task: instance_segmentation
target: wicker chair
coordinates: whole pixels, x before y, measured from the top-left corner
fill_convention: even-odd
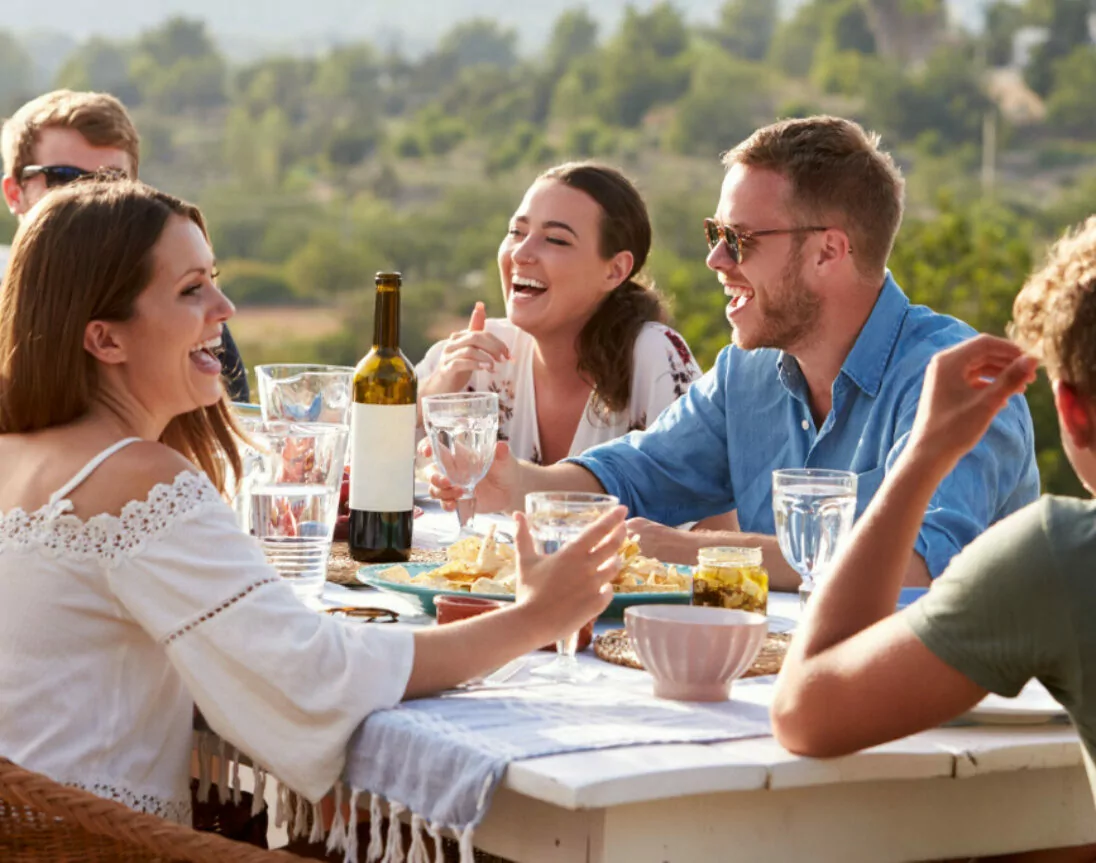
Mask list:
[[[8,863],[27,863],[43,861],[54,863],[207,863],[291,863],[302,858],[280,851],[270,851],[178,825],[78,789],[63,786],[42,775],[24,769],[0,757],[0,859]]]

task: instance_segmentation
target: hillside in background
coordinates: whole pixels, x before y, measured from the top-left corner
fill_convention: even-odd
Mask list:
[[[364,38],[378,44],[397,40],[413,53],[427,49],[456,23],[474,17],[488,17],[516,30],[524,49],[536,50],[542,46],[556,18],[565,10],[584,7],[609,31],[615,28],[625,7],[649,10],[657,0],[546,0],[533,4],[516,4],[509,0],[399,0],[307,0],[233,0],[112,0],[91,4],[78,0],[4,0],[5,24],[24,36],[37,31],[61,31],[67,38],[79,40],[94,35],[129,37],[176,14],[204,20],[230,54],[249,58],[276,48],[293,53],[314,52],[333,43]],[[989,0],[948,0],[953,17],[968,27],[981,27],[981,11]],[[707,0],[674,0],[686,19],[699,23],[712,21],[720,4]],[[803,0],[781,0],[786,12],[802,4]]]

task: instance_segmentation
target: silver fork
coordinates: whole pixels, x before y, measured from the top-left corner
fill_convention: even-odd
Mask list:
[[[501,687],[523,670],[527,664],[527,658],[523,656],[511,661],[485,677],[473,679],[457,685],[456,689],[470,690]]]

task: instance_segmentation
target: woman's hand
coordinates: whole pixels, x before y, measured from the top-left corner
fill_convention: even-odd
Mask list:
[[[509,348],[502,340],[485,331],[486,315],[484,304],[478,301],[473,311],[467,329],[452,333],[444,345],[438,365],[432,375],[419,382],[419,397],[462,391],[468,384],[474,371],[481,370],[494,370],[495,364],[510,360]]]
[[[516,547],[518,554],[518,576],[517,603],[536,610],[538,619],[542,619],[553,634],[551,640],[570,636],[601,613],[608,605],[612,597],[611,581],[620,570],[621,562],[618,551],[625,538],[625,507],[619,506],[606,513],[588,527],[575,539],[552,555],[540,555],[536,551],[526,517],[520,511],[513,516],[517,524]]]
[[[475,491],[476,508],[479,513],[506,511],[522,504],[512,499],[518,494],[520,465],[519,460],[514,457],[506,443],[500,441],[496,446],[494,459],[486,475],[477,485]],[[450,482],[436,465],[432,463],[429,470],[430,495],[440,501],[445,510],[453,511],[465,490]],[[428,439],[423,439],[418,446],[419,454],[425,457],[431,457],[433,452]]]

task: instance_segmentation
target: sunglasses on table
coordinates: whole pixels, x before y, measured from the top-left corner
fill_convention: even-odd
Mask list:
[[[323,612],[334,616],[361,620],[367,623],[395,623],[399,621],[399,613],[392,610],[372,607],[348,606],[323,608]]]
[[[726,242],[732,258],[737,265],[742,263],[745,246],[754,238],[769,235],[830,231],[830,227],[816,226],[810,226],[752,231],[739,231],[730,226],[722,224],[707,217],[704,221],[705,238],[710,250],[714,250],[721,240]]]
[[[41,174],[44,178],[47,188],[54,188],[65,185],[81,178],[94,175],[105,179],[124,179],[128,176],[124,170],[113,168],[107,168],[91,171],[68,165],[31,165],[24,168],[21,173],[21,182],[26,182]]]

